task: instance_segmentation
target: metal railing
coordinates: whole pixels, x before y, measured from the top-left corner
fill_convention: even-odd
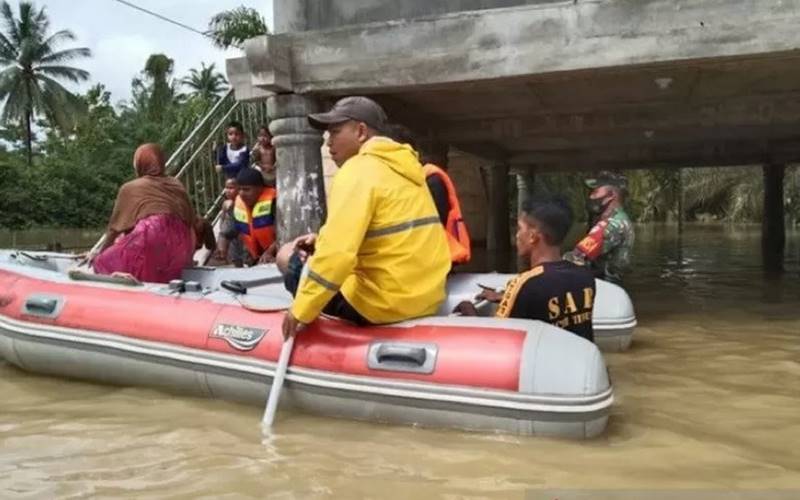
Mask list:
[[[215,171],[217,149],[226,143],[226,125],[231,121],[238,121],[244,126],[246,143],[252,147],[255,142],[259,127],[268,124],[267,108],[266,101],[252,102],[236,102],[232,88],[201,118],[189,134],[169,157],[166,164],[167,174],[174,176],[182,182],[188,193],[197,214],[215,223],[222,203],[224,182],[223,176]],[[103,241],[103,237],[94,245],[93,250],[99,248]]]
[[[249,103],[236,102],[233,91],[229,91],[198,123],[189,135],[170,157],[167,163],[167,172],[182,181],[194,205],[196,212],[210,220],[214,219],[222,201],[223,177],[214,170],[217,150],[226,143],[226,126],[231,120],[239,121],[244,127],[247,144],[253,146],[259,127],[268,123],[266,105],[265,101]]]

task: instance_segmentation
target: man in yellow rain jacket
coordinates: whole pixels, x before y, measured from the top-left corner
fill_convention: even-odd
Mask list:
[[[391,323],[435,313],[445,296],[446,277],[450,269],[450,256],[445,235],[416,154],[410,146],[400,144],[379,134],[386,124],[386,116],[380,105],[365,97],[349,97],[339,100],[329,112],[309,115],[311,126],[329,131],[328,144],[332,158],[340,168],[333,181],[328,198],[328,218],[319,235],[301,236],[281,252],[278,263],[287,270],[286,288],[297,286],[294,303],[284,319],[283,330],[285,338],[294,335],[300,327],[311,322],[322,312],[361,324]],[[300,278],[302,256],[310,253],[305,277]]]

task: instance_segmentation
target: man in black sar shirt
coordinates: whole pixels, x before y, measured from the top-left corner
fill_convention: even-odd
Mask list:
[[[524,204],[519,217],[516,241],[518,254],[529,259],[531,268],[509,281],[504,294],[487,290],[481,293],[477,298],[500,303],[497,313],[498,317],[505,317],[541,320],[569,331],[593,342],[592,314],[595,292],[594,275],[587,269],[562,259],[560,248],[572,224],[572,211],[564,200],[555,198],[529,200]],[[466,315],[476,315],[474,306],[468,302],[464,302],[456,309]]]

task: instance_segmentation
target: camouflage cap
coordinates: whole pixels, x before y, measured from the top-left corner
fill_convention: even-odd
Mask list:
[[[627,178],[622,174],[610,171],[601,171],[595,176],[588,178],[584,181],[586,186],[591,189],[594,189],[601,186],[611,186],[626,190],[627,188]]]

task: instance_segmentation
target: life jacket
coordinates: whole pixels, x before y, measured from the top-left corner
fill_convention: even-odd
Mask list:
[[[252,209],[248,208],[240,196],[236,197],[234,209],[234,221],[243,243],[253,258],[257,259],[276,241],[275,222],[275,208],[276,192],[274,188],[265,187]]]
[[[471,258],[471,246],[470,237],[465,223],[463,219],[459,201],[456,192],[455,187],[447,173],[438,166],[431,164],[427,164],[422,168],[426,178],[435,175],[439,177],[446,187],[449,206],[449,211],[446,218],[445,227],[451,257],[451,261],[455,264],[463,264],[468,262]]]

